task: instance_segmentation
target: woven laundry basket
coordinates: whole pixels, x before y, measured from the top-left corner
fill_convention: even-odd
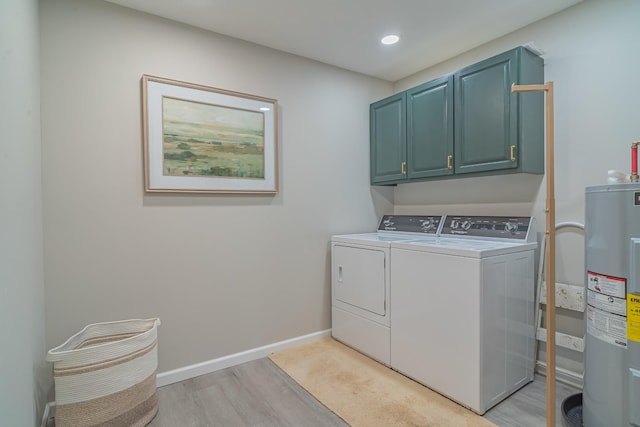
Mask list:
[[[157,352],[157,328],[160,324],[160,319],[137,319],[91,324],[59,346],[50,350],[47,355],[47,360],[53,363],[53,371],[56,407],[55,420],[56,427],[103,426],[144,426],[150,422],[157,413],[158,403],[156,392]]]

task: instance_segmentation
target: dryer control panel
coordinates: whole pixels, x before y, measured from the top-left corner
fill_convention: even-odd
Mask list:
[[[426,216],[404,215],[383,215],[378,227],[378,231],[410,232],[435,235],[440,231],[440,227],[443,222],[443,217],[439,216]]]

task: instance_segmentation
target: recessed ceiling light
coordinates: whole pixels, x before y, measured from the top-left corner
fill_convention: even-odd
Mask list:
[[[399,40],[400,39],[399,36],[395,35],[391,34],[393,35],[389,35],[385,36],[381,39],[381,43],[387,45],[389,45],[397,43]]]

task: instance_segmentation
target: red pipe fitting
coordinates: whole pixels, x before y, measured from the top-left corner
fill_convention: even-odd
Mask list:
[[[631,176],[630,178],[631,182],[639,182],[638,167],[638,147],[639,141],[633,141],[631,148]]]

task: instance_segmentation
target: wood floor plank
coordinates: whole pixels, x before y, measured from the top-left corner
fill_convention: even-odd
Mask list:
[[[197,400],[201,409],[201,419],[202,425],[216,425],[234,427],[242,427],[247,425],[234,402],[237,397],[231,390],[238,385],[233,380],[232,372],[228,370],[219,371],[219,375],[207,375],[189,380],[189,391],[193,399]]]
[[[150,425],[154,427],[168,427],[180,425],[187,427],[198,427],[203,426],[197,401],[192,398],[187,382],[179,382],[166,387],[162,387],[157,390],[159,405],[158,413],[152,421]]]
[[[300,427],[348,427],[346,423],[314,398],[267,358],[264,358],[160,388],[158,392],[160,410],[150,427],[171,427],[181,425],[239,427]],[[180,419],[187,411],[191,413],[185,419],[186,424],[181,423]]]
[[[509,427],[537,427],[545,425],[546,421],[546,378],[541,376],[536,376],[533,382],[524,387],[516,393],[487,412],[484,416],[491,421],[500,426]],[[582,391],[560,383],[556,383],[556,426],[562,426],[562,415],[560,407],[563,400],[571,395]]]
[[[200,400],[205,401],[216,397],[213,396],[222,394],[222,397],[239,417],[244,425],[253,426],[259,425],[268,426],[275,425],[270,421],[276,417],[276,415],[260,396],[253,392],[250,385],[240,379],[238,372],[249,368],[246,363],[229,369],[219,375],[216,382],[212,385],[204,388],[200,387],[196,387],[196,395]],[[198,381],[197,377],[194,381]],[[212,396],[211,392],[215,392]]]
[[[342,427],[346,425],[341,419],[314,398],[267,358],[248,364],[242,371],[238,372],[238,377],[261,399],[266,403],[277,416],[277,425],[296,427],[301,425],[310,426],[331,426]]]

